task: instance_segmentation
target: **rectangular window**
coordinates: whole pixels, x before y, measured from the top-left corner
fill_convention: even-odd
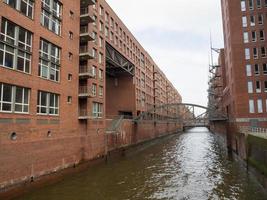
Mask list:
[[[255,16],[251,15],[253,16],[250,16],[250,26],[255,26]]]
[[[255,113],[254,100],[249,100],[249,113]]]
[[[104,25],[103,22],[100,21],[99,24],[99,28],[100,32],[103,32],[104,28],[103,29]]]
[[[102,16],[103,16],[104,10],[104,9],[101,5],[99,8],[99,15]]]
[[[108,27],[105,27],[105,36],[108,37],[109,35],[109,31]]]
[[[103,78],[103,70],[99,69],[99,80],[101,80],[102,82]]]
[[[252,38],[252,42],[256,42],[257,40],[257,36],[256,31],[252,31],[251,34]]]
[[[99,47],[101,47],[102,49],[103,45],[103,38],[101,37],[99,37]]]
[[[39,76],[46,79],[59,82],[60,76],[60,59],[61,49],[55,45],[43,39],[40,39],[39,54]]]
[[[102,64],[103,62],[103,54],[101,53],[99,53],[99,58],[98,56],[99,59],[98,60],[99,64]]]
[[[103,97],[103,86],[99,86],[99,96],[102,97]]]
[[[92,95],[95,96],[96,96],[97,92],[97,85],[96,84],[92,84]]]
[[[267,81],[264,81],[264,92],[267,92]]]
[[[241,0],[241,11],[246,11],[246,4],[245,0]]]
[[[249,41],[249,39],[248,32],[244,32],[243,35],[244,43],[248,43]]]
[[[258,17],[258,21],[259,25],[263,25],[263,14],[259,14]]]
[[[41,25],[42,25],[53,32],[58,35],[61,35],[61,25],[62,9],[62,5],[59,1],[55,0],[42,0],[42,4],[41,19]]]
[[[263,110],[262,99],[258,99],[257,102],[258,113],[263,113]]]
[[[253,82],[252,81],[248,81],[248,93],[253,93]]]
[[[34,0],[4,0],[5,3],[9,5],[15,9],[19,11],[26,16],[32,19],[33,19],[34,5]]]
[[[265,63],[263,63],[263,74],[266,75],[267,75],[267,64]]]
[[[250,59],[250,49],[249,48],[245,48],[245,59],[248,60]]]
[[[11,69],[18,70],[26,73],[30,73],[31,64],[31,60],[32,54],[31,56],[32,46],[32,33],[21,27],[16,25],[5,19],[2,19],[0,38],[0,65],[7,67]]]
[[[95,102],[93,102],[93,114],[92,112],[93,116],[93,117],[98,118],[102,118],[103,112],[102,107],[103,109],[103,104]]]
[[[266,51],[265,47],[261,47],[261,54],[262,58],[265,58],[266,56]]]
[[[265,35],[264,30],[260,30],[260,41],[264,41],[265,39]]]
[[[247,76],[252,76],[252,73],[251,66],[252,65],[248,64],[246,66],[246,72]]]
[[[261,93],[261,85],[260,81],[256,81],[256,93]]]
[[[41,91],[38,91],[37,108],[37,112],[38,114],[47,115],[59,115],[59,95],[57,94]]]
[[[261,8],[261,0],[256,0],[258,10],[259,9]]]
[[[25,114],[29,113],[29,100],[30,90],[26,88],[10,85],[2,83],[0,83],[0,110],[1,112],[18,113],[25,113]]]
[[[256,75],[260,75],[260,69],[258,64],[255,64],[254,67],[254,74]]]
[[[250,10],[254,10],[254,0],[249,0],[249,8]]]
[[[258,59],[258,48],[253,48],[253,57],[254,59]]]

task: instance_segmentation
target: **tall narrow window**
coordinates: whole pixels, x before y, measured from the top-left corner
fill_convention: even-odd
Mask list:
[[[250,26],[255,26],[255,16],[251,15],[250,18]]]
[[[253,82],[252,81],[248,81],[248,93],[253,93]]]
[[[7,20],[3,18],[2,20],[0,38],[0,65],[12,69],[18,70],[26,73],[30,73],[31,62],[32,40],[32,33],[21,27],[14,24]]]
[[[267,81],[264,81],[264,92],[267,92]]]
[[[254,100],[249,100],[249,112],[251,113],[255,113]]]
[[[261,47],[261,55],[264,59],[266,56],[266,48],[265,47]]]
[[[246,4],[245,0],[241,0],[241,11],[246,11]]]
[[[245,32],[243,33],[244,43],[248,43],[249,41],[249,39],[248,32]]]
[[[258,10],[259,9],[260,9],[262,5],[261,2],[261,0],[256,0]]]
[[[257,102],[258,113],[263,113],[263,110],[262,99],[258,99]]]
[[[252,31],[251,34],[252,38],[252,42],[256,42],[257,40],[257,36],[256,31]]]
[[[92,84],[92,95],[95,96],[96,96],[97,92],[97,85],[96,84]]]
[[[256,93],[261,93],[261,82],[260,81],[256,81]]]
[[[266,75],[267,75],[267,64],[265,63],[263,63],[263,74]]]
[[[95,102],[93,102],[93,110],[92,108],[93,112],[93,117],[98,118],[102,118],[103,112],[103,104]]]
[[[256,75],[260,75],[260,69],[258,64],[255,64],[254,67],[254,74]]]
[[[263,14],[259,14],[258,17],[258,21],[259,25],[263,25]]]
[[[246,72],[247,76],[252,76],[251,66],[252,65],[248,64],[246,66]]]
[[[245,48],[245,59],[248,60],[250,59],[250,49],[249,48]]]
[[[249,8],[250,10],[254,10],[254,0],[249,0]]]
[[[254,59],[258,59],[258,48],[254,47],[256,48],[253,48],[253,57]]]
[[[60,56],[61,52],[60,48],[53,44],[43,39],[40,40],[39,60],[39,76],[43,78],[58,82],[60,77]]]
[[[244,16],[242,18],[242,25],[243,27],[247,27],[247,18],[248,17]]]
[[[264,30],[260,30],[260,41],[264,41],[265,39],[265,37]]]

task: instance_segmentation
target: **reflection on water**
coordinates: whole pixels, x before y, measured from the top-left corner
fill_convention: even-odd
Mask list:
[[[124,200],[141,200],[146,199],[159,200],[214,200],[218,199],[241,200],[266,200],[267,196],[254,178],[248,175],[244,167],[228,158],[226,150],[218,141],[215,136],[204,128],[195,128],[179,136],[170,137],[158,143],[143,150],[130,155],[127,155],[118,161],[111,161],[107,164],[102,164],[91,168],[85,172],[67,178],[61,182],[44,188],[27,195],[19,200]]]

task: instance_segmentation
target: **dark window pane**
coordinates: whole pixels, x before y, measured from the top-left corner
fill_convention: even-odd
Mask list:
[[[17,62],[17,69],[21,71],[24,71],[24,59],[20,57],[18,57]]]
[[[43,106],[47,106],[47,93],[43,92],[41,94],[41,105]]]
[[[6,52],[5,57],[5,64],[4,64],[6,67],[13,68],[14,64],[13,65],[13,60],[14,56],[13,55]]]
[[[3,65],[3,56],[4,52],[0,49],[0,65]]]
[[[15,112],[22,112],[23,110],[23,109],[22,105],[15,105]]]
[[[25,15],[27,16],[27,4],[23,1],[21,1],[21,12]]]
[[[23,103],[23,100],[22,102],[23,99],[22,100],[23,95],[23,88],[19,87],[16,87],[16,98],[14,99],[16,99],[15,103]]]
[[[28,104],[29,100],[29,89],[24,89],[24,103],[27,104]]]
[[[11,111],[11,104],[3,103],[2,108],[3,111]]]
[[[11,102],[12,98],[12,87],[13,86],[9,85],[4,84],[3,91],[3,101],[10,102]]]

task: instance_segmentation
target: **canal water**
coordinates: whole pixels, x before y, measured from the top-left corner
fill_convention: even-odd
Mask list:
[[[156,200],[225,200],[266,200],[267,196],[255,178],[247,173],[245,168],[239,163],[234,161],[227,155],[227,151],[221,144],[216,136],[204,128],[194,128],[183,134],[165,138],[159,141],[148,144],[140,150],[127,154],[118,160],[109,160],[108,164],[102,164],[92,167],[86,171],[80,173],[66,178],[62,182],[37,190],[17,200],[143,200],[147,199]]]

